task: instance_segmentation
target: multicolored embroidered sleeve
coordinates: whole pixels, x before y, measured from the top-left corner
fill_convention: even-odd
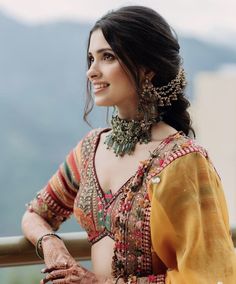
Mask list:
[[[80,179],[79,166],[80,168],[80,153],[81,143],[79,143],[69,154],[66,158],[65,162],[61,164],[58,170],[52,177],[49,181],[47,185],[37,194],[36,198],[29,203],[28,208],[29,212],[34,212],[38,214],[42,217],[52,226],[53,230],[57,230],[62,222],[69,218],[73,211],[74,200],[76,196],[79,189]]]
[[[221,182],[214,168],[207,157],[199,152],[194,152],[175,159],[173,159],[157,176],[153,177],[150,185],[151,207],[151,217],[150,221],[152,242],[154,250],[168,269],[165,284],[180,284],[199,283],[204,284],[215,283],[224,283],[231,284],[235,283],[236,277],[236,256],[230,233],[227,208],[222,187]]]

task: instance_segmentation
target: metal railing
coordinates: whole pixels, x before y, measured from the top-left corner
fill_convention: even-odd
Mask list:
[[[16,236],[12,237],[4,237],[0,238],[0,267],[6,267],[22,265],[26,265],[39,264],[43,262],[41,261],[35,253],[35,248],[27,239],[22,236]],[[87,234],[84,232],[79,232],[77,233],[67,233],[59,234],[62,238],[66,246],[73,257],[77,260],[88,260],[91,258],[90,245],[87,239]]]
[[[36,255],[34,246],[26,239],[22,236],[16,236],[14,237],[4,237],[0,238],[0,267],[6,267],[22,265],[26,265],[39,264],[43,262]],[[90,248],[91,248],[89,243],[87,240],[87,234],[84,232],[79,232],[77,233],[66,233],[60,234],[72,256],[77,260],[90,260],[91,256]],[[232,236],[235,248],[236,246],[236,227],[232,229]]]

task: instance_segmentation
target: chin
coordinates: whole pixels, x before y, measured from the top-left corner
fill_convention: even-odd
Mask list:
[[[114,104],[110,102],[109,102],[106,100],[100,100],[95,98],[94,102],[96,106],[109,107],[110,107],[114,106]]]

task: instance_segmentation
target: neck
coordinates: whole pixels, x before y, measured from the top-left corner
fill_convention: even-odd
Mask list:
[[[130,108],[131,109],[127,108],[123,109],[119,108],[117,108],[117,114],[119,117],[119,118],[127,120],[136,120],[137,118],[137,108],[134,109]]]

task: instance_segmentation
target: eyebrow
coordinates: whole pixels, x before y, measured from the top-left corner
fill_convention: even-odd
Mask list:
[[[98,53],[98,54],[103,52],[106,51],[112,51],[112,52],[114,51],[110,48],[101,48],[103,49],[99,49],[95,52],[97,53]],[[88,54],[92,54],[89,50]]]

